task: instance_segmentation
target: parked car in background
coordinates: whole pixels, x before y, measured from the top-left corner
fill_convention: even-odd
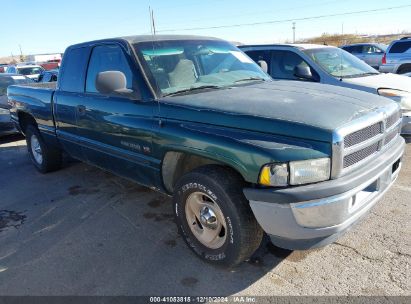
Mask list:
[[[46,70],[54,70],[59,68],[60,64],[60,60],[52,60],[54,61],[50,61],[38,64],[41,66]]]
[[[43,70],[38,79],[38,82],[56,82],[58,77],[59,70],[45,70],[44,72]]]
[[[382,60],[388,46],[384,44],[374,43],[360,43],[358,44],[353,44],[341,46],[342,49],[352,54],[365,62],[369,65],[378,70],[382,64]]]
[[[404,37],[404,38],[392,42],[387,49],[387,50],[383,59],[383,63],[380,68],[380,71],[386,73],[390,73],[405,74],[411,72],[411,37]]]
[[[325,245],[332,242],[370,210],[394,182],[399,173],[405,144],[399,133],[401,119],[400,106],[389,99],[356,90],[305,82],[274,81],[247,56],[232,44],[216,38],[192,36],[147,35],[87,42],[69,47],[64,54],[58,85],[37,83],[32,86],[11,86],[8,90],[12,118],[26,136],[28,151],[34,166],[43,173],[61,168],[63,151],[74,157],[173,196],[174,218],[183,239],[197,256],[215,265],[234,266],[249,258],[260,245],[264,230],[277,246],[290,249],[306,249]]]
[[[7,68],[8,64],[0,64],[0,73],[5,73]]]
[[[345,51],[336,47],[319,45],[303,44],[286,44],[282,45],[244,45],[239,47],[264,68],[275,79],[282,79],[298,81],[306,81],[317,82],[369,92],[390,98],[401,104],[404,116],[402,130],[402,134],[411,134],[411,79],[402,75],[386,74],[380,73],[356,57]]]
[[[32,82],[30,79],[24,76],[16,74],[8,74],[2,73],[0,76],[0,136],[7,134],[18,132],[11,120],[9,111],[10,107],[7,101],[7,90],[8,86],[12,85],[21,84],[26,84]]]
[[[18,64],[16,65],[8,66],[7,71],[7,73],[24,75],[25,76],[35,81],[37,81],[40,75],[44,70],[44,68],[38,65],[32,64]]]

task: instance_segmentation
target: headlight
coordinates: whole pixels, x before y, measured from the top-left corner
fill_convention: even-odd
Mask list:
[[[404,111],[410,111],[411,109],[411,93],[409,92],[399,90],[389,89],[379,89],[378,92],[379,95],[390,98],[400,103],[401,109]]]
[[[330,178],[330,158],[322,158],[320,159],[308,160],[302,161],[298,161],[290,162],[290,185],[298,185],[317,182],[327,180]]]
[[[293,161],[288,164],[270,164],[263,167],[261,171],[259,180],[260,184],[268,186],[276,186],[278,187],[290,185],[300,185],[322,181],[330,179],[330,166],[331,162],[329,158],[321,158],[317,159],[300,161]]]

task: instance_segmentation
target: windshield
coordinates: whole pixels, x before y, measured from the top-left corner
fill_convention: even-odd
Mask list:
[[[202,88],[218,88],[230,86],[248,82],[270,80],[269,76],[245,54],[235,47],[224,41],[203,40],[179,41],[161,41],[153,43],[152,42],[136,44],[135,48],[146,69],[149,70],[152,76],[152,80],[161,91],[163,95],[189,91]]]
[[[23,76],[0,76],[0,96],[6,94],[8,86],[13,85],[23,84],[31,82],[30,80]]]
[[[39,74],[44,70],[40,67],[26,67],[24,68],[18,68],[17,70],[19,74],[26,75],[34,75]]]
[[[377,46],[384,52],[386,52],[388,47],[388,45],[382,44],[378,44]]]
[[[380,73],[356,57],[345,51],[338,48],[326,47],[327,48],[309,49],[303,51],[324,70],[329,74],[335,77],[342,78],[359,77],[376,74]]]

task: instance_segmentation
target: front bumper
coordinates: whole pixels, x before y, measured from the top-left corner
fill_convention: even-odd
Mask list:
[[[398,175],[401,165],[401,158],[404,151],[405,142],[403,138],[399,137],[392,147],[363,167],[347,175],[337,179],[310,185],[280,189],[256,189],[248,188],[244,189],[244,193],[248,200],[255,216],[260,225],[266,233],[270,235],[272,242],[277,246],[289,249],[308,249],[326,245],[336,240],[341,234],[345,232],[372,208],[393,183]]]
[[[402,119],[402,123],[401,134],[404,135],[411,135],[411,116],[403,116]]]

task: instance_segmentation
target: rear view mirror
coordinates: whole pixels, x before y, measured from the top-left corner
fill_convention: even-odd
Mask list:
[[[263,60],[260,60],[257,62],[258,64],[265,73],[269,72],[268,71],[268,66],[267,62]]]
[[[311,70],[309,66],[305,66],[297,65],[294,69],[294,74],[296,77],[308,80],[314,80],[313,76],[311,72]]]
[[[102,94],[123,93],[131,93],[132,90],[127,89],[127,82],[125,74],[120,71],[105,71],[97,74],[95,84],[97,91]]]

